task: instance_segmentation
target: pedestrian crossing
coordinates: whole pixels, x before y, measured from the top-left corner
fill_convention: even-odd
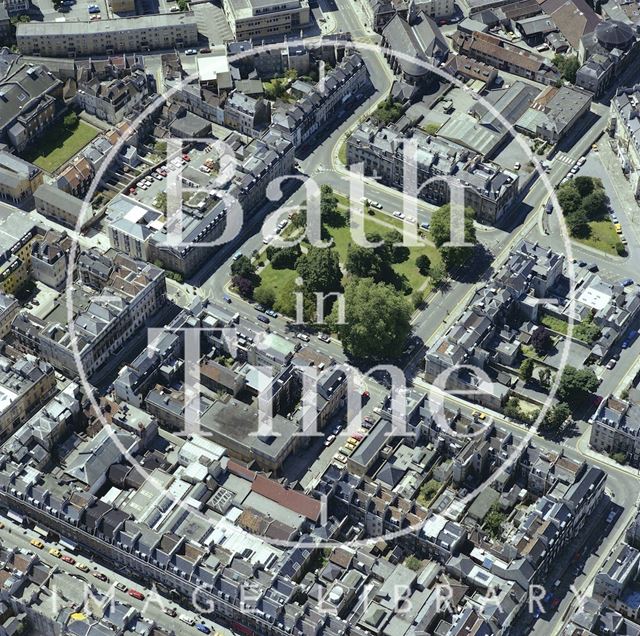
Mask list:
[[[569,166],[573,166],[577,160],[564,152],[560,151],[555,155],[554,160],[559,161]]]

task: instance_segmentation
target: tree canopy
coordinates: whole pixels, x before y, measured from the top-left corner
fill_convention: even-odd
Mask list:
[[[375,282],[369,278],[351,278],[347,284],[345,291],[345,325],[336,325],[346,352],[357,358],[382,360],[397,357],[402,352],[405,341],[411,329],[410,323],[411,307],[402,294],[389,284]]]
[[[558,398],[573,408],[578,406],[588,398],[589,394],[595,392],[599,385],[599,381],[594,371],[590,368],[577,369],[571,366],[567,366],[563,371],[558,388]]]
[[[342,275],[339,262],[339,256],[336,250],[332,248],[322,248],[310,246],[307,252],[298,258],[296,265],[296,270],[303,280],[303,287],[306,292],[318,292],[327,293],[339,291],[342,289],[341,279]]]

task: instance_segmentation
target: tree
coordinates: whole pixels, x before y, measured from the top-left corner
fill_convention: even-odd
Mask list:
[[[572,407],[578,406],[587,399],[588,395],[596,390],[599,385],[599,381],[593,370],[589,368],[577,369],[571,366],[567,366],[562,373],[558,388],[558,398]]]
[[[519,370],[519,375],[520,379],[526,383],[530,381],[532,377],[534,368],[534,361],[530,358],[526,358],[521,364]]]
[[[254,281],[250,279],[237,275],[232,277],[232,284],[233,286],[243,298],[252,298],[255,286]]]
[[[500,538],[502,536],[504,521],[505,523],[505,515],[500,510],[497,505],[494,504],[485,518],[484,523],[484,528],[490,536],[496,539]]]
[[[231,263],[231,272],[233,276],[237,276],[251,280],[254,280],[256,276],[256,269],[254,265],[248,257],[242,254],[241,256]]]
[[[310,246],[306,254],[305,253],[297,260],[296,266],[296,270],[303,280],[304,290],[308,292],[319,292],[326,293],[338,291],[342,289],[341,281],[342,273],[340,269],[339,258],[337,251],[331,248],[321,248]]]
[[[560,188],[557,193],[558,202],[564,215],[567,216],[577,211],[581,206],[582,200],[576,188],[569,182]]]
[[[154,206],[160,211],[166,214],[167,208],[167,196],[166,192],[160,191],[153,201]]]
[[[422,566],[422,561],[413,555],[409,555],[404,561],[404,565],[411,570],[416,572],[420,570]]]
[[[354,244],[348,247],[346,262],[345,265],[348,272],[354,276],[362,278],[371,278],[378,281],[382,270],[382,259],[374,249],[369,248]]]
[[[181,12],[183,11],[187,11],[189,7],[188,0],[177,0],[177,6]]]
[[[79,124],[79,119],[78,115],[74,112],[69,112],[64,118],[63,122],[65,127],[73,131]]]
[[[575,237],[584,238],[588,237],[590,235],[591,229],[589,225],[589,215],[583,208],[579,208],[566,216],[566,221],[571,235]]]
[[[253,294],[253,297],[256,302],[266,307],[272,308],[277,298],[276,297],[274,291],[269,287],[261,286],[256,288]]]
[[[576,325],[573,331],[573,336],[590,344],[591,344],[599,338],[601,334],[601,330],[597,325],[593,323],[593,315],[589,314],[583,321]]]
[[[564,79],[571,83],[575,84],[577,71],[580,67],[580,62],[576,56],[567,56],[559,54],[556,54],[552,61],[553,65],[558,69],[563,79]]]
[[[410,252],[409,248],[403,244],[403,236],[398,230],[392,229],[385,234],[383,238],[388,250],[390,263],[400,263],[405,261],[409,258]]]
[[[531,333],[531,345],[535,348],[536,353],[540,354],[546,351],[550,345],[551,341],[550,337],[549,332],[544,326],[539,326]]]
[[[609,205],[609,201],[604,189],[596,188],[590,193],[583,197],[582,206],[583,209],[591,220],[599,219],[603,217],[608,213]]]
[[[321,198],[320,205],[321,219],[331,227],[343,227],[346,223],[346,219],[344,215],[339,212],[338,205],[338,200],[334,193],[333,189],[329,186],[325,184],[321,186],[320,191]]]
[[[538,371],[538,379],[541,386],[545,387],[549,387],[551,383],[551,370],[546,367],[540,367]]]
[[[290,221],[293,228],[302,228],[306,226],[307,220],[307,215],[306,210],[302,209],[292,214]]]
[[[416,259],[416,265],[421,275],[426,276],[429,272],[431,266],[431,262],[429,258],[426,254],[420,254]]]
[[[587,176],[576,176],[573,180],[573,186],[577,191],[581,197],[585,197],[592,193],[594,189],[594,181],[591,177]]]
[[[266,251],[267,257],[274,269],[294,269],[297,261],[302,254],[299,244],[293,245],[295,246],[284,248],[277,248],[273,246],[269,246]]]
[[[564,426],[566,421],[571,415],[571,410],[568,404],[562,402],[556,405],[555,405],[548,410],[542,422],[542,428],[548,432],[559,433]]]
[[[351,278],[345,288],[345,324],[337,325],[332,315],[332,320],[341,338],[344,349],[355,358],[382,360],[396,357],[400,355],[407,337],[411,330],[410,319],[412,309],[402,294],[389,284],[375,282],[369,278]]]
[[[431,266],[430,271],[430,276],[434,286],[438,286],[443,283],[445,279],[447,274],[446,269],[442,263],[436,263]]]
[[[504,415],[510,418],[518,420],[523,420],[523,414],[521,409],[517,398],[511,396],[503,408]]]
[[[474,245],[477,241],[475,227],[473,221],[475,213],[471,208],[465,208],[464,213],[464,236],[465,242],[471,244],[470,246],[452,246],[446,245],[451,239],[450,204],[445,204],[433,213],[432,217],[430,230],[434,243],[439,249],[442,257],[443,263],[449,272],[465,263],[469,257]]]
[[[614,452],[609,455],[611,459],[624,466],[627,462],[627,456],[625,452]]]

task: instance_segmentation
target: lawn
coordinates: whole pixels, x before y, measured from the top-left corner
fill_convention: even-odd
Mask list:
[[[416,258],[422,254],[426,254],[430,260],[432,265],[441,264],[441,259],[438,250],[432,245],[409,248],[409,257],[404,261],[393,265],[394,271],[401,276],[406,276],[412,291],[418,289],[426,282],[428,287],[424,290],[427,294],[431,290],[430,279],[420,274],[415,262]],[[291,281],[296,278],[297,274],[294,270],[286,269],[275,270],[269,263],[260,272],[261,286],[272,288],[277,298],[284,289],[291,289]],[[333,239],[335,248],[339,255],[341,263],[345,262],[349,246],[352,242],[350,227],[348,225],[341,227],[325,227]],[[368,217],[367,231],[376,231],[383,236],[390,228],[382,225],[376,221],[374,217]]]
[[[575,238],[579,242],[588,245],[609,254],[617,255],[619,250],[622,246],[619,235],[616,232],[613,223],[608,219],[588,222],[591,230],[589,238]]]
[[[70,130],[60,123],[49,130],[39,139],[37,143],[24,154],[25,159],[46,171],[52,173],[82,149],[100,133],[98,129],[80,120],[75,130]]]
[[[554,331],[562,334],[566,335],[568,331],[568,323],[560,318],[546,314],[544,314],[541,319],[542,324]]]

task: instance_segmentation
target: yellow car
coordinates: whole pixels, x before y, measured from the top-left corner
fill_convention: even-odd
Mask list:
[[[617,233],[620,234],[622,233],[622,227],[620,223],[614,223],[614,227]]]
[[[347,441],[348,444],[352,444],[355,448],[359,442],[356,438],[352,437],[349,437],[349,439]]]
[[[472,413],[472,417],[475,418],[477,418],[480,414],[480,412],[476,410],[475,409]]]
[[[56,548],[50,548],[49,550],[49,554],[57,558],[61,558],[62,554],[60,550]]]
[[[478,416],[479,419],[481,420],[485,420],[486,418],[486,414],[484,413],[480,413]]]
[[[77,563],[75,567],[83,572],[89,572],[90,570],[90,569],[86,564],[82,563]]]
[[[41,540],[37,539],[32,539],[30,542],[31,545],[39,549],[40,549],[44,548],[44,544]]]
[[[346,449],[350,452],[349,453],[353,452],[355,449],[355,445],[349,442],[347,442],[344,447]]]

